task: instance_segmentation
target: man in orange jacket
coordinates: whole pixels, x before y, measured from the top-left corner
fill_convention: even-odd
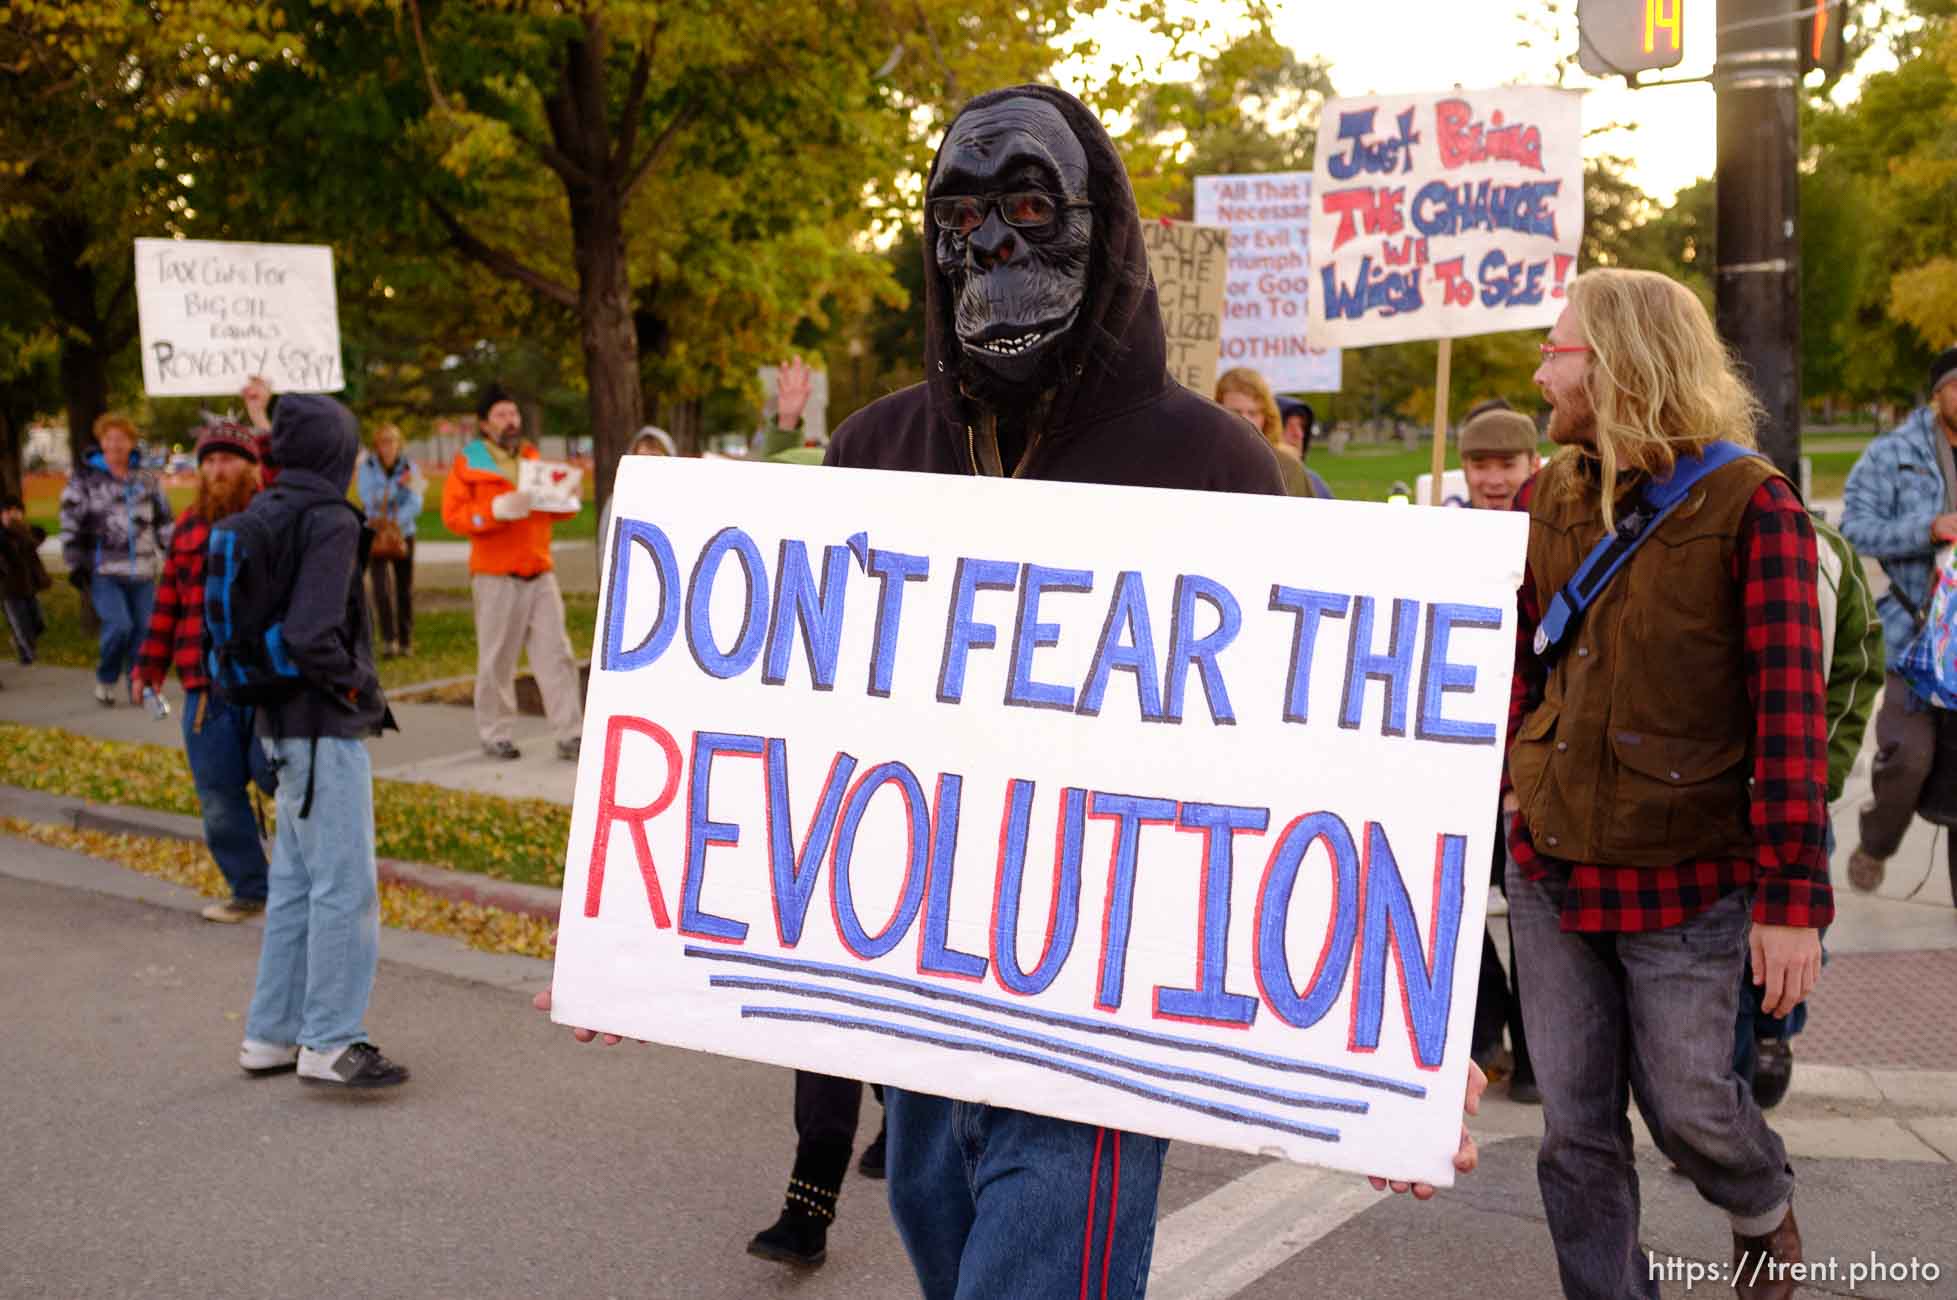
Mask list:
[[[505,761],[521,757],[509,734],[516,707],[514,675],[520,651],[527,648],[560,758],[577,759],[583,715],[579,677],[565,626],[564,606],[549,550],[554,522],[569,515],[534,509],[528,492],[518,489],[518,462],[540,455],[534,445],[523,439],[521,410],[507,392],[493,383],[484,390],[478,406],[479,433],[455,458],[444,486],[442,512],[448,530],[471,540],[470,569],[479,656],[473,705],[484,754]]]

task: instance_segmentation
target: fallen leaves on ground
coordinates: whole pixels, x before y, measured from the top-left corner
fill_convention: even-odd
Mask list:
[[[571,809],[545,800],[507,798],[420,783],[375,780],[376,855],[473,872],[525,883],[561,886]],[[179,747],[95,739],[59,729],[0,722],[0,783],[96,802],[193,815],[200,811],[185,755]],[[268,822],[274,817],[269,801],[265,801]]]
[[[447,936],[484,951],[549,959],[554,956],[555,927],[547,920],[442,897],[414,887],[383,881],[379,883],[382,922],[390,926]],[[229,897],[229,887],[203,844],[189,840],[133,836],[44,825],[13,818],[0,818],[0,831],[118,864],[136,871],[194,889],[205,897]]]

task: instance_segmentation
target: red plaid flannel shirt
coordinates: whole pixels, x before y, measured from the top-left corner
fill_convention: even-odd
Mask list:
[[[1785,481],[1774,477],[1757,488],[1741,521],[1732,574],[1741,594],[1746,682],[1755,717],[1750,818],[1757,850],[1752,858],[1692,860],[1661,868],[1574,864],[1537,852],[1523,816],[1512,817],[1509,841],[1517,866],[1528,879],[1562,876],[1567,882],[1561,920],[1565,932],[1629,932],[1662,929],[1687,921],[1735,889],[1756,886],[1753,919],[1762,924],[1819,928],[1834,919],[1833,898],[1824,848],[1826,768],[1825,693],[1821,660],[1815,533],[1801,504]],[[1526,572],[1519,596],[1518,642],[1509,721],[1512,736],[1541,697],[1547,674],[1531,648],[1540,613],[1532,579]],[[1514,508],[1527,509],[1534,481],[1520,492]]]
[[[150,621],[138,655],[135,677],[159,689],[174,664],[185,691],[206,689],[210,684],[202,656],[205,559],[210,527],[192,506],[186,509],[176,522],[171,545],[156,592]]]

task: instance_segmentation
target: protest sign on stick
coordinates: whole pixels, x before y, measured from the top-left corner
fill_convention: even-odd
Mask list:
[[[1225,284],[1228,276],[1228,231],[1224,228],[1163,219],[1143,225],[1144,240],[1164,325],[1169,373],[1186,387],[1207,397],[1215,391]]]
[[[1475,334],[1550,326],[1562,309],[1566,284],[1576,269],[1583,219],[1580,94],[1536,86],[1340,99],[1325,104],[1317,141],[1310,241],[1315,280],[1309,329],[1315,341],[1347,347],[1427,339],[1440,339],[1433,474],[1437,484],[1444,469],[1450,340]]]
[[[1274,497],[627,457],[617,479],[566,871],[552,1015],[567,1024],[1181,1139],[1444,1185],[1459,1134],[1526,521],[1517,515],[1325,502],[1306,512]]]
[[[134,241],[134,260],[145,390],[151,396],[234,395],[253,375],[262,376],[275,392],[334,392],[344,387],[331,249],[325,246],[141,238]]]
[[[1199,224],[1226,226],[1230,232],[1230,260],[1224,307],[1220,364],[1224,369],[1245,366],[1258,370],[1275,392],[1337,392],[1341,385],[1341,359],[1338,351],[1308,333],[1307,299],[1315,292],[1310,272],[1311,172],[1203,176],[1196,179],[1195,217]]]

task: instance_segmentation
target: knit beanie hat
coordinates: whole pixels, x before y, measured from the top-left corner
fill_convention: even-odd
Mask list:
[[[501,402],[515,400],[513,396],[498,383],[493,382],[482,388],[477,406],[477,417],[486,419],[494,406]]]
[[[253,463],[261,461],[255,431],[241,424],[227,420],[217,420],[205,426],[197,440],[194,452],[196,463],[201,465],[206,456],[214,451],[226,451]]]

